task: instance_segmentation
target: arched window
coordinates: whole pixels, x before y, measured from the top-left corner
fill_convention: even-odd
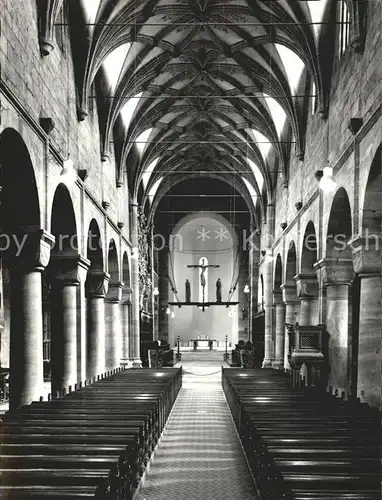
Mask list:
[[[54,29],[55,35],[55,40],[57,45],[61,52],[65,55],[65,42],[66,26],[65,5],[63,5],[60,10],[55,21]]]
[[[200,265],[199,272],[199,302],[208,302],[208,260],[206,257],[202,257],[199,261],[199,267]]]
[[[350,14],[346,0],[341,0],[339,3],[339,30],[338,49],[340,58],[345,54],[346,49],[350,42]]]
[[[317,92],[315,83],[313,81],[312,86],[311,105],[311,113],[313,116],[317,110]]]

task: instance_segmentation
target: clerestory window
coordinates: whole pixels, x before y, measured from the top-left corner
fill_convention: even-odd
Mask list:
[[[341,58],[344,54],[350,42],[350,14],[346,0],[339,1],[339,34],[338,45],[339,57]]]

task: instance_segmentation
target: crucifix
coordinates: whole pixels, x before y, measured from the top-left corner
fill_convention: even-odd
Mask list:
[[[208,267],[209,268],[218,268],[221,266],[217,265],[206,265],[205,263],[205,259],[203,258],[201,264],[195,265],[189,265],[186,267],[191,268],[196,268],[200,269],[200,283],[202,287],[202,304],[206,303],[205,302],[205,290],[206,282],[205,273]]]

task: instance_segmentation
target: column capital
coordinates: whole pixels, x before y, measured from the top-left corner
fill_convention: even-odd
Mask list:
[[[120,281],[116,281],[114,282],[110,282],[109,281],[107,294],[105,298],[105,301],[111,303],[118,303],[121,301],[122,297],[122,292],[124,287],[124,283]]]
[[[307,299],[311,298],[312,299],[317,298],[318,292],[318,282],[316,274],[299,274],[293,277],[296,283],[297,289],[297,297]]]
[[[295,304],[299,303],[296,284],[287,284],[285,283],[280,286],[280,288],[282,292],[282,297],[285,304]]]
[[[273,295],[273,304],[276,306],[284,306],[284,304],[281,290],[274,290],[272,291]]]
[[[348,245],[352,251],[353,259],[353,264],[355,272],[361,274],[381,274],[382,264],[382,235],[359,235],[349,240]]]
[[[321,271],[322,273],[323,281],[325,286],[336,285],[344,284],[349,286],[354,277],[353,263],[352,259],[338,258],[331,258],[327,257],[320,260],[313,265],[317,272]]]
[[[131,302],[132,290],[130,287],[126,286],[125,285],[122,289],[121,294],[121,301],[122,303],[127,305],[131,305]]]
[[[109,274],[103,271],[91,270],[88,275],[86,282],[86,294],[88,298],[104,298],[107,293],[108,289],[108,283],[110,278]]]
[[[52,254],[51,259],[51,271],[52,279],[61,284],[78,284],[83,281],[90,267],[90,261],[79,254],[61,253],[63,254]]]
[[[54,236],[43,229],[34,227],[25,227],[12,234],[7,234],[9,245],[6,251],[6,258],[10,260],[11,266],[18,270],[43,270],[48,264],[50,260],[51,250],[54,246],[55,240]]]

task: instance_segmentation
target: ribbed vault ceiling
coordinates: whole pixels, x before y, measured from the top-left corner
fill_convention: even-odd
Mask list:
[[[277,170],[287,179],[287,162],[290,151],[303,155],[305,96],[311,93],[310,77],[317,92],[319,109],[325,106],[325,93],[317,39],[318,26],[312,22],[322,15],[324,0],[310,2],[291,0],[267,1],[244,0],[101,0],[96,13],[97,0],[91,0],[93,12],[90,27],[90,35],[80,105],[85,116],[92,83],[99,71],[118,49],[120,63],[114,60],[116,77],[108,100],[103,139],[104,152],[108,151],[116,121],[124,114],[126,129],[121,155],[122,166],[139,142],[141,153],[134,172],[135,191],[137,193],[144,173],[147,191],[166,174],[187,175],[202,171],[218,173],[240,173],[260,195],[259,172],[263,177],[266,196],[271,196],[273,179],[265,150],[271,149]],[[285,56],[301,58],[305,65],[304,82],[296,89],[291,86],[294,68],[289,73]],[[283,127],[282,113],[287,122]]]

